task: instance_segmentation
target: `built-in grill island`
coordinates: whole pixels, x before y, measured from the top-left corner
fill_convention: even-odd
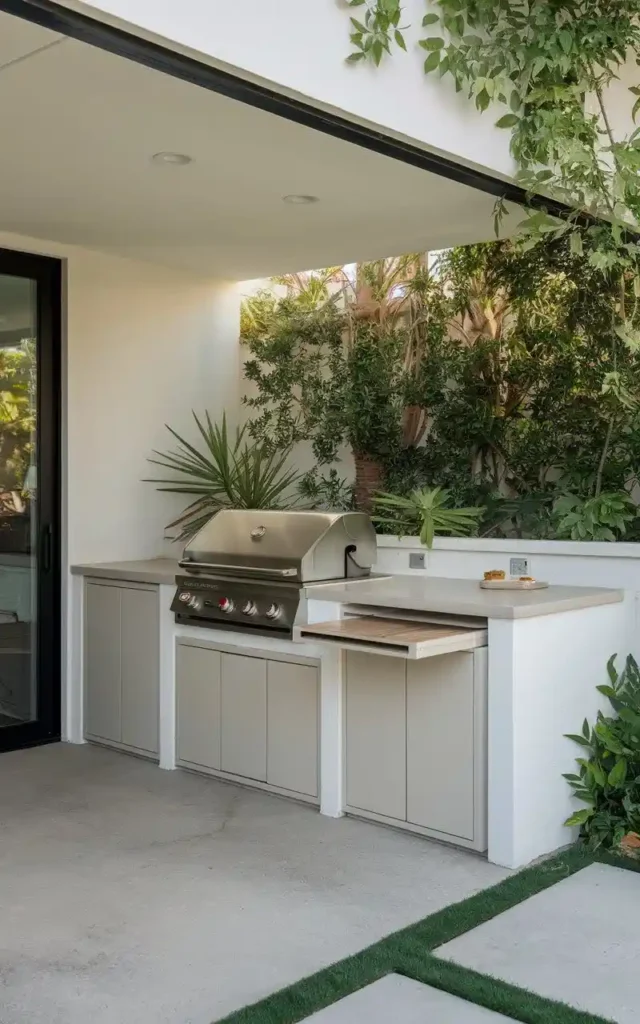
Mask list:
[[[222,510],[215,515],[188,544],[179,565],[184,572],[176,577],[177,589],[172,607],[177,623],[234,630],[291,638],[300,614],[303,587],[313,583],[344,581],[369,577],[376,558],[376,534],[369,518],[365,513],[351,512],[342,513],[290,511]]]
[[[563,822],[573,810],[561,770],[570,771],[575,752],[563,736],[581,718],[612,651],[632,649],[630,605],[623,591],[557,586],[531,592],[487,591],[474,579],[439,578],[430,572],[441,564],[437,551],[426,572],[410,572],[407,548],[378,552],[368,516],[354,513],[223,511],[214,517],[186,548],[180,569],[169,559],[74,566],[72,621],[82,621],[71,659],[83,671],[70,673],[69,721],[84,724],[82,739],[158,760],[163,769],[181,768],[310,803],[332,818],[349,814],[484,853],[497,864],[516,869],[567,842]],[[386,559],[408,573],[384,577],[370,571]],[[542,749],[536,729],[540,721],[549,722]],[[166,615],[169,594],[175,615]]]

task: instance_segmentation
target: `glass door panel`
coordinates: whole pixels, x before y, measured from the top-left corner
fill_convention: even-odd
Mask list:
[[[37,502],[37,283],[29,279],[0,274],[0,729],[37,720],[37,589],[38,585]]]
[[[58,436],[59,378],[56,371],[59,358],[59,263],[48,258],[0,250],[0,751],[55,739],[60,733],[59,619],[60,615],[58,548],[59,501]]]

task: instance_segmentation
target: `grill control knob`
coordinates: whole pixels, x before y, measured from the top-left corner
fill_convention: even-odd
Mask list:
[[[196,611],[202,610],[203,604],[202,598],[196,595],[190,597],[188,604],[190,608]]]
[[[179,601],[183,603],[189,603],[191,599],[192,595],[188,592],[182,592],[179,596]]]
[[[218,602],[218,606],[221,611],[228,614],[234,610],[234,603],[231,599],[226,597],[221,597]]]
[[[282,610],[278,604],[272,603],[266,613],[266,617],[271,620],[279,619],[282,613]]]
[[[257,608],[255,603],[253,600],[249,600],[243,605],[242,610],[243,614],[249,616],[254,616],[257,612]]]

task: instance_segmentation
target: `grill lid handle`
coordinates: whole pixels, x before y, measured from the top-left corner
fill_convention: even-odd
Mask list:
[[[181,560],[178,565],[186,570],[193,569],[206,571],[217,570],[222,570],[240,575],[247,573],[252,573],[274,577],[289,577],[297,575],[297,569],[293,567],[281,569],[273,569],[260,566],[233,566],[226,563],[200,562],[185,560]]]

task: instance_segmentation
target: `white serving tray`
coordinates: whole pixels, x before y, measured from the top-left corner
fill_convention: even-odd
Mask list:
[[[549,583],[541,581],[533,581],[533,582],[517,580],[505,580],[482,580],[479,584],[480,588],[490,590],[517,590],[521,591],[545,589],[549,587]]]

